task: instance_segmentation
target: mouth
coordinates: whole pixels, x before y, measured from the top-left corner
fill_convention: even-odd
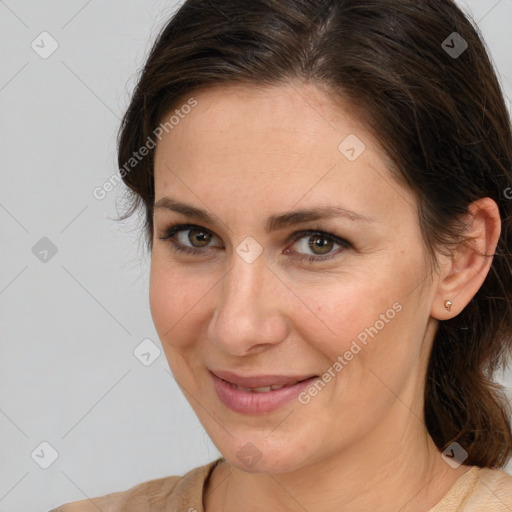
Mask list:
[[[245,414],[260,414],[272,412],[297,398],[305,389],[318,379],[318,375],[300,375],[292,376],[264,375],[249,377],[242,377],[228,372],[210,371],[217,397],[223,405],[235,412]]]
[[[239,389],[246,391],[267,392],[295,385],[317,376],[312,374],[278,375],[266,375],[242,376],[228,371],[214,370],[210,370],[212,374],[224,381],[235,386]]]

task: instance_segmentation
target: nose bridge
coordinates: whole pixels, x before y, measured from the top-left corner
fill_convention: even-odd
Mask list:
[[[265,281],[264,273],[268,270],[261,260],[250,263],[245,262],[238,256],[234,256],[233,262],[224,282],[222,293],[222,302],[231,308],[239,306],[242,310],[249,304],[256,305],[262,292],[261,287],[258,291],[257,283],[261,284]],[[245,316],[251,311],[255,312],[255,308],[245,312]]]
[[[232,354],[243,355],[254,345],[277,343],[285,338],[285,324],[275,291],[277,286],[275,277],[265,263],[264,259],[261,255],[250,263],[237,254],[233,254],[233,259],[230,269],[225,276],[219,290],[219,294],[212,320],[209,327],[210,339]]]

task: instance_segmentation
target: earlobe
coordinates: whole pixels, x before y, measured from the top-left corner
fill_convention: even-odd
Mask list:
[[[466,228],[463,234],[466,240],[458,246],[445,266],[440,278],[432,305],[431,316],[439,320],[445,320],[455,317],[461,312],[480,289],[490,269],[501,231],[501,222],[498,205],[490,198],[486,197],[473,202],[468,209],[468,213],[464,219]]]

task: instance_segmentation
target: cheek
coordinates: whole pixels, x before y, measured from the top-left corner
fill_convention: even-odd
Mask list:
[[[300,321],[302,338],[318,352],[324,355],[323,381],[350,410],[360,410],[362,402],[368,404],[381,399],[389,400],[392,395],[379,379],[383,380],[392,389],[399,389],[418,357],[422,346],[422,330],[426,320],[418,310],[422,300],[419,288],[411,292],[414,272],[403,265],[401,273],[379,273],[360,279],[318,289],[308,297],[307,302],[315,304],[314,315],[304,316]]]
[[[185,348],[196,337],[186,335],[194,325],[198,325],[198,320],[194,319],[194,313],[198,313],[201,307],[201,301],[211,287],[208,283],[194,276],[194,272],[186,272],[180,271],[178,266],[167,263],[157,252],[152,255],[149,289],[149,296],[151,312],[154,324],[161,341],[164,347],[169,346],[177,348]]]
[[[311,310],[314,314],[302,315],[300,322],[304,338],[315,344],[317,349],[328,356],[331,361],[336,360],[338,356],[350,351],[354,343],[358,343],[361,348],[369,344],[369,340],[380,336],[390,330],[390,326],[398,322],[401,314],[398,310],[403,308],[400,299],[400,292],[398,288],[392,288],[388,282],[385,286],[381,286],[373,279],[367,279],[343,285],[337,284],[317,291],[304,301],[316,306]],[[356,345],[353,352],[358,350]]]
[[[311,409],[305,408],[307,413],[315,417],[323,407],[333,407],[333,416],[325,419],[355,436],[369,427],[376,418],[382,416],[395,399],[390,389],[396,390],[401,388],[417,355],[418,346],[411,343],[408,331],[407,310],[399,293],[399,288],[377,287],[375,282],[360,284],[349,289],[330,290],[330,301],[321,301],[315,310],[322,319],[335,333],[322,336],[318,328],[319,322],[309,323],[304,319],[302,335],[315,350],[324,356],[324,364],[315,368],[322,371],[319,382],[307,389],[299,400],[301,404],[311,404]],[[329,332],[324,328],[321,332]]]

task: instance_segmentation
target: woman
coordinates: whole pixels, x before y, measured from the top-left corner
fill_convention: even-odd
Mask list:
[[[150,300],[153,319],[173,375],[223,457],[189,473],[145,482],[125,491],[63,506],[61,510],[254,512],[259,510],[379,512],[512,511],[512,477],[503,471],[512,449],[509,404],[491,376],[508,357],[512,341],[512,199],[512,137],[510,121],[494,71],[476,29],[451,0],[252,0],[187,0],[170,21],[152,49],[123,122],[119,140],[119,173],[133,193],[133,209],[143,207],[148,245],[151,251]]]

